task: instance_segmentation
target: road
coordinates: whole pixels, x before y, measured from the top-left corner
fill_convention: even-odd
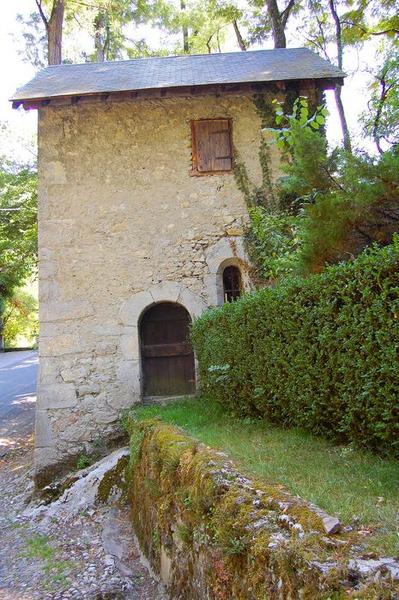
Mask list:
[[[36,387],[38,363],[38,357],[37,352],[29,351],[0,353],[0,457],[11,449],[23,444],[33,433],[35,407],[36,399]]]

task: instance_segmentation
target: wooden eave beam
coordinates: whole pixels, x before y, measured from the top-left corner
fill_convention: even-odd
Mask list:
[[[197,97],[207,95],[234,95],[246,93],[279,92],[289,89],[304,89],[317,87],[324,90],[335,88],[337,84],[343,85],[343,78],[336,78],[332,79],[286,80],[268,82],[263,82],[193,86],[185,86],[173,88],[160,88],[140,90],[74,95],[68,95],[45,98],[15,100],[12,104],[13,109],[22,105],[25,110],[38,109],[49,106],[53,107],[92,103],[117,102],[131,100],[179,97]]]

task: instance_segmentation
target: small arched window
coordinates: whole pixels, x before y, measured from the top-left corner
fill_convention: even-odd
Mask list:
[[[241,295],[242,289],[241,274],[239,268],[231,265],[226,267],[223,272],[223,278],[224,302],[230,302],[234,301]]]

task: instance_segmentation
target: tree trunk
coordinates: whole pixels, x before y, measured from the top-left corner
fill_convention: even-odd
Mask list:
[[[183,49],[185,53],[189,53],[188,33],[188,29],[186,25],[183,25],[182,29],[183,35]],[[186,6],[185,0],[181,0],[180,5],[182,12],[185,10]]]
[[[233,20],[233,25],[237,41],[241,51],[246,51],[247,49],[246,45],[239,29],[238,25],[237,20]]]
[[[335,99],[339,116],[343,137],[343,143],[344,147],[348,152],[352,152],[351,142],[349,130],[347,123],[344,109],[341,97],[341,90],[342,86],[337,83],[334,91]]]
[[[266,0],[266,3],[269,17],[271,22],[274,45],[275,48],[286,48],[286,41],[285,30],[283,22],[282,17],[277,4],[277,0]]]
[[[95,32],[94,36],[95,54],[95,62],[104,62],[105,58],[105,53],[104,32],[106,23],[105,22],[105,16],[104,12],[100,11],[96,16],[94,20],[94,28]]]
[[[48,64],[51,65],[61,64],[62,60],[62,39],[65,4],[65,0],[54,0],[50,17],[46,23],[48,46]]]
[[[350,135],[341,96],[341,85],[337,84],[334,91],[335,99],[340,120],[343,137],[343,141],[344,147],[348,152],[352,152]],[[334,0],[329,0],[329,8],[335,24],[335,28],[337,52],[337,60],[338,66],[342,71],[343,65],[343,49],[341,25],[340,19],[335,7]]]

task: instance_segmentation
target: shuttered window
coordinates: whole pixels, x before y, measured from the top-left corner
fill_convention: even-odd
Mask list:
[[[207,120],[192,121],[193,162],[193,174],[210,173],[228,171],[232,170],[232,161],[231,127],[229,119],[211,119]]]

